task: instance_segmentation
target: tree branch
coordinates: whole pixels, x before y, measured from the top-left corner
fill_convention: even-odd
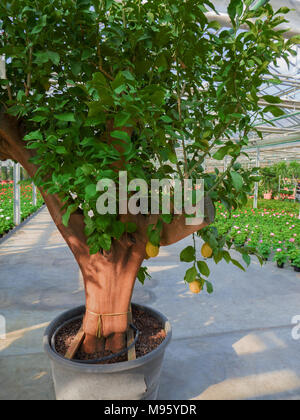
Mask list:
[[[186,217],[184,213],[178,217],[175,216],[173,220],[170,224],[164,224],[160,242],[161,246],[167,246],[178,242],[188,236],[202,229],[210,224],[214,222],[215,216],[215,209],[211,199],[207,197],[204,202],[204,207],[205,217],[203,222],[199,225],[186,225]]]

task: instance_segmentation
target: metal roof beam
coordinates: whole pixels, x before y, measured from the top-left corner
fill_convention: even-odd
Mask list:
[[[232,23],[228,15],[229,14],[221,13],[217,14],[213,12],[209,12],[205,14],[209,22],[213,21],[217,21],[218,22],[224,27],[232,27]],[[300,35],[300,28],[294,28],[286,31],[283,35],[284,37],[289,39],[290,38],[297,35]],[[243,29],[249,30],[249,29],[248,25],[244,24],[239,27]]]
[[[280,107],[289,109],[300,110],[300,101],[286,100],[282,100],[280,104],[276,104]],[[263,100],[259,100],[258,104],[262,106],[267,106],[271,104]]]
[[[295,129],[285,128],[273,127],[261,126],[257,126],[256,129],[264,133],[273,133],[278,134],[282,133],[282,134],[286,133],[290,133],[292,134],[299,131],[300,130]]]

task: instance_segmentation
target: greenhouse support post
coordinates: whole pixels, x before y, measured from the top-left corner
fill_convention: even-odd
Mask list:
[[[19,225],[21,221],[21,208],[20,197],[21,199],[19,180],[20,182],[20,164],[18,163],[14,163],[14,172],[13,176],[14,188],[14,223],[15,225]]]
[[[254,201],[253,208],[257,209],[258,197],[258,182],[255,182],[254,197]],[[259,167],[260,165],[260,152],[259,147],[257,147],[256,162],[256,166]]]
[[[36,206],[37,204],[37,190],[35,185],[33,183],[32,185],[32,189],[33,201],[33,205]]]
[[[4,55],[0,55],[0,79],[6,79],[6,66],[5,57]]]

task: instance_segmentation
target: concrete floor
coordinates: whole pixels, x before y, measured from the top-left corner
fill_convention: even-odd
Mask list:
[[[292,339],[292,318],[300,313],[300,276],[290,268],[279,270],[272,262],[261,268],[255,259],[246,273],[224,262],[216,266],[209,260],[215,290],[214,294],[192,295],[183,281],[187,264],[179,262],[179,253],[191,240],[187,239],[181,243],[161,250],[160,256],[147,262],[153,277],[144,287],[137,283],[133,301],[151,305],[167,315],[173,325],[173,339],[166,353],[159,395],[159,399],[300,399],[300,342]],[[61,312],[84,302],[84,293],[77,267],[72,256],[45,209],[15,233],[0,244],[0,315],[5,316],[7,327],[6,340],[0,339],[0,400],[13,399],[55,399],[48,361],[42,350],[42,336],[47,323]]]

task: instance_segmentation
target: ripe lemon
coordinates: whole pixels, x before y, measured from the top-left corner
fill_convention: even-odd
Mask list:
[[[154,245],[150,242],[148,242],[146,246],[146,253],[148,257],[152,257],[152,258],[156,257],[159,253],[159,247]]]
[[[192,293],[197,294],[201,292],[202,288],[201,283],[198,281],[196,280],[190,283],[189,284],[189,288]]]
[[[208,243],[204,243],[201,249],[202,256],[205,258],[210,258],[212,256],[213,252],[213,251],[209,244]]]

